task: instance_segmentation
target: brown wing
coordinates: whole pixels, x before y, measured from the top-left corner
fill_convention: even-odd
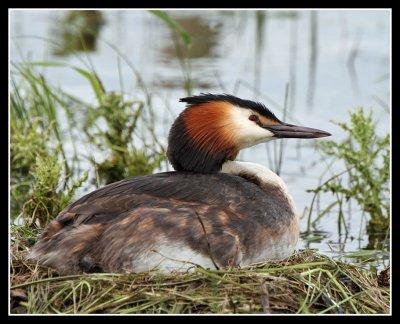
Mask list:
[[[114,217],[145,203],[153,203],[158,204],[159,199],[172,199],[177,201],[219,206],[230,210],[235,213],[245,213],[250,210],[259,221],[268,223],[269,219],[272,224],[275,220],[277,209],[282,208],[281,201],[277,201],[276,189],[267,194],[257,185],[240,177],[221,173],[217,174],[201,174],[189,172],[167,172],[152,175],[130,178],[105,186],[86,195],[64,209],[57,218],[61,220],[71,214],[99,217],[104,221],[104,216]]]

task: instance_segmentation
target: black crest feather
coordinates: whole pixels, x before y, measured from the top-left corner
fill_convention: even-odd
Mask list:
[[[260,102],[257,102],[249,100],[242,99],[229,94],[220,94],[202,93],[199,95],[189,97],[181,98],[179,102],[184,102],[191,106],[207,103],[215,101],[224,101],[243,108],[247,108],[255,111],[264,116],[268,118],[279,122],[280,121],[265,105]]]

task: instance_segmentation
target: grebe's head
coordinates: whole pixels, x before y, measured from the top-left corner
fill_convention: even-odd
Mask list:
[[[187,107],[178,117],[173,124],[169,134],[167,155],[176,171],[191,171],[203,173],[211,173],[220,171],[223,163],[228,160],[234,160],[241,149],[277,138],[316,138],[331,135],[327,132],[312,128],[296,126],[282,122],[267,108],[261,103],[241,99],[231,95],[200,94],[200,95],[180,99],[181,102],[187,102]]]

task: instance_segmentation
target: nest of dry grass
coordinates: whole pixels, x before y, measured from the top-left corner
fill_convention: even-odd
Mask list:
[[[13,242],[12,251],[10,312],[17,313],[47,314],[52,313],[74,314],[113,313],[126,314],[149,313],[153,314],[178,313],[253,313],[354,313],[369,314],[390,312],[390,295],[388,270],[379,276],[375,272],[337,261],[311,250],[301,251],[285,261],[265,263],[239,269],[208,270],[198,267],[187,273],[173,273],[169,275],[162,275],[156,271],[134,274],[115,274],[107,273],[60,276],[54,271],[26,261],[27,248],[18,240]]]

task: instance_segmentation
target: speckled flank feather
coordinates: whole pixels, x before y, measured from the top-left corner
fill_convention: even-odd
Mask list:
[[[268,195],[255,183],[234,175],[222,174],[205,175],[189,172],[169,172],[153,175],[137,177],[108,185],[83,197],[65,209],[46,229],[31,253],[31,257],[45,265],[57,268],[61,273],[69,273],[97,271],[144,271],[161,265],[167,270],[172,266],[176,267],[176,258],[191,254],[194,263],[199,262],[204,266],[212,266],[212,257],[219,267],[251,263],[264,253],[266,245],[275,246],[293,222],[294,216],[291,206],[283,194],[271,189]],[[183,264],[193,266],[189,263]]]

